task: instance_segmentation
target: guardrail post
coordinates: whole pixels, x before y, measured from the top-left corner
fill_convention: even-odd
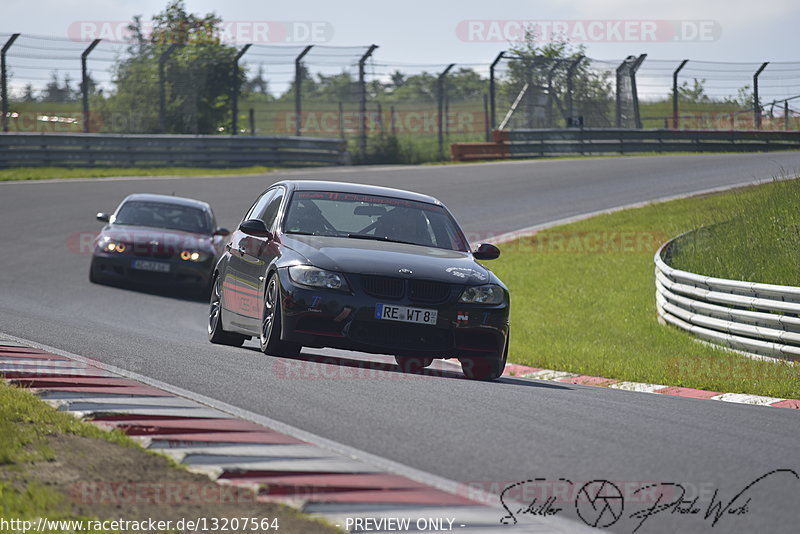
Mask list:
[[[673,73],[673,93],[672,97],[673,101],[672,125],[673,129],[678,129],[679,123],[679,119],[678,112],[679,114],[678,76],[680,72],[688,62],[690,60],[684,59]]]
[[[753,77],[753,98],[754,120],[755,129],[761,129],[761,110],[758,86],[758,78],[761,73],[767,66],[770,62],[764,62],[755,73]]]
[[[159,56],[158,65],[159,100],[159,130],[162,134],[166,132],[166,113],[165,90],[165,63],[170,54],[177,48],[178,44],[173,43],[169,45],[165,52]]]
[[[81,81],[83,128],[83,133],[89,133],[90,129],[89,118],[89,79],[87,69],[87,59],[92,50],[101,42],[101,39],[95,39],[81,54]]]
[[[294,86],[295,92],[295,136],[302,136],[302,121],[301,117],[302,109],[302,68],[303,70],[302,60],[307,53],[312,49],[314,45],[307,45],[304,49],[295,59],[295,82]]]
[[[574,114],[573,93],[574,89],[573,84],[575,71],[581,62],[585,57],[584,55],[580,55],[569,65],[567,72],[567,97],[568,117],[567,124],[569,125],[574,118]]]
[[[490,66],[489,89],[490,111],[490,129],[494,129],[496,126],[496,92],[495,69],[497,65],[504,57],[504,51],[501,51],[497,56]]]
[[[373,44],[368,49],[365,53],[359,60],[358,65],[360,98],[359,99],[359,134],[358,145],[359,155],[362,160],[365,158],[367,149],[366,116],[366,94],[365,71],[365,64],[367,60],[378,46]]]
[[[233,62],[232,74],[233,76],[232,84],[231,105],[232,116],[231,127],[231,135],[238,135],[238,98],[240,90],[239,65],[238,64],[239,60],[248,50],[251,46],[251,44],[245,44],[241,50],[236,55]]]
[[[1,109],[2,117],[2,128],[3,132],[8,132],[9,128],[8,123],[9,108],[8,104],[7,81],[6,54],[8,50],[14,42],[21,34],[19,33],[15,33],[8,39],[0,51],[0,100],[2,100],[2,105]]]
[[[438,160],[444,160],[443,145],[443,118],[444,96],[444,85],[446,76],[455,64],[451,63],[438,75],[436,88],[437,94],[437,107],[438,113],[437,128],[438,150]]]

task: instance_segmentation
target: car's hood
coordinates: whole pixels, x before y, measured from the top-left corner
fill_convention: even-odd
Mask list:
[[[491,275],[487,269],[475,261],[470,253],[423,246],[368,240],[335,237],[286,235],[284,239],[284,244],[306,258],[310,264],[324,269],[348,273],[365,274],[396,277],[411,276],[422,279],[476,285],[487,283]],[[405,269],[413,272],[399,272]]]
[[[133,245],[163,247],[169,249],[173,248],[181,250],[192,249],[207,249],[212,248],[213,239],[210,235],[170,229],[127,225],[120,225],[116,224],[106,226],[98,237],[107,236],[112,239],[121,241]]]

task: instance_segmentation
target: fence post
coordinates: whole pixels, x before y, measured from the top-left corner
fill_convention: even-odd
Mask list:
[[[365,64],[367,60],[378,46],[373,44],[368,49],[365,53],[359,60],[358,64],[360,97],[359,100],[359,134],[358,145],[359,155],[363,160],[366,155],[367,144],[366,121],[366,95],[365,72]]]
[[[784,128],[785,130],[789,130],[789,108],[788,99],[784,101]]]
[[[437,106],[438,114],[437,127],[438,149],[438,160],[444,160],[443,147],[443,117],[444,91],[445,93],[444,85],[446,76],[455,64],[451,63],[437,76]]]
[[[343,104],[340,100],[338,103],[338,118],[340,137],[345,140],[344,122],[343,109]]]
[[[497,56],[490,66],[489,90],[490,108],[490,125],[491,129],[494,129],[496,125],[496,95],[495,68],[504,56],[504,51],[501,51]]]
[[[574,117],[573,90],[574,91],[573,81],[575,72],[580,63],[585,57],[584,55],[580,55],[569,65],[567,72],[567,84],[568,120],[567,119],[568,125]]]
[[[622,112],[621,108],[622,104],[621,90],[622,82],[622,73],[628,66],[630,56],[628,57],[617,68],[615,72],[616,75],[615,80],[616,112],[616,128],[622,128]]]
[[[251,137],[256,135],[255,126],[255,115],[254,108],[249,108],[249,125],[250,133]]]
[[[484,125],[485,135],[485,142],[490,142],[490,129],[488,107],[488,95],[484,92],[483,99]]]
[[[92,50],[101,42],[101,39],[96,39],[81,53],[81,84],[82,102],[83,132],[85,133],[89,133],[89,94],[87,64],[87,59]]]
[[[302,98],[301,94],[302,86],[302,58],[312,49],[314,45],[309,45],[295,58],[295,83],[294,87],[295,91],[295,136],[302,136],[301,120],[302,104]]]
[[[634,62],[631,67],[630,74],[631,88],[634,110],[635,127],[638,129],[642,129],[643,127],[640,115],[637,86],[636,81],[636,74],[639,68],[647,56],[647,54],[641,54]]]
[[[159,103],[159,131],[163,134],[166,130],[166,120],[165,83],[165,64],[168,57],[178,45],[174,43],[169,45],[166,51],[160,55],[158,62]]]
[[[678,129],[679,123],[679,114],[678,75],[679,73],[689,61],[688,59],[684,59],[680,64],[673,73],[673,93],[672,97],[673,101],[672,125],[673,129]]]
[[[761,110],[758,86],[758,78],[761,73],[767,66],[770,62],[764,62],[755,73],[753,77],[753,82],[754,88],[753,97],[754,123],[755,129],[761,129]]]
[[[9,128],[8,123],[9,108],[8,103],[7,80],[6,57],[7,52],[14,42],[20,35],[20,33],[15,33],[8,39],[0,51],[0,98],[2,101],[1,114],[2,112],[2,128],[3,132],[8,132]]]
[[[232,109],[231,135],[238,135],[238,98],[240,90],[239,70],[238,65],[239,60],[247,51],[251,46],[251,44],[246,44],[237,54],[234,59],[232,72],[233,76],[231,102]]]

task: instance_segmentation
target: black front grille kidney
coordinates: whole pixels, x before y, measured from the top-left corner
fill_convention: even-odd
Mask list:
[[[409,297],[411,300],[423,302],[440,302],[446,300],[450,293],[451,286],[448,284],[426,281],[414,281],[410,281]]]
[[[363,289],[366,293],[374,297],[390,299],[402,299],[408,292],[408,298],[413,301],[430,303],[443,302],[449,298],[451,290],[451,285],[438,282],[414,280],[407,280],[399,278],[372,276],[362,276]]]
[[[403,297],[405,292],[404,287],[404,280],[397,278],[373,276],[363,276],[362,279],[364,292],[372,296],[381,298],[398,299]]]

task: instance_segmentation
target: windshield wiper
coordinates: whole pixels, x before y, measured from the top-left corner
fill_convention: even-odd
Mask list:
[[[403,244],[420,245],[418,243],[390,238],[387,236],[365,234],[351,233],[346,236],[350,238],[373,240],[388,242],[399,243]]]

